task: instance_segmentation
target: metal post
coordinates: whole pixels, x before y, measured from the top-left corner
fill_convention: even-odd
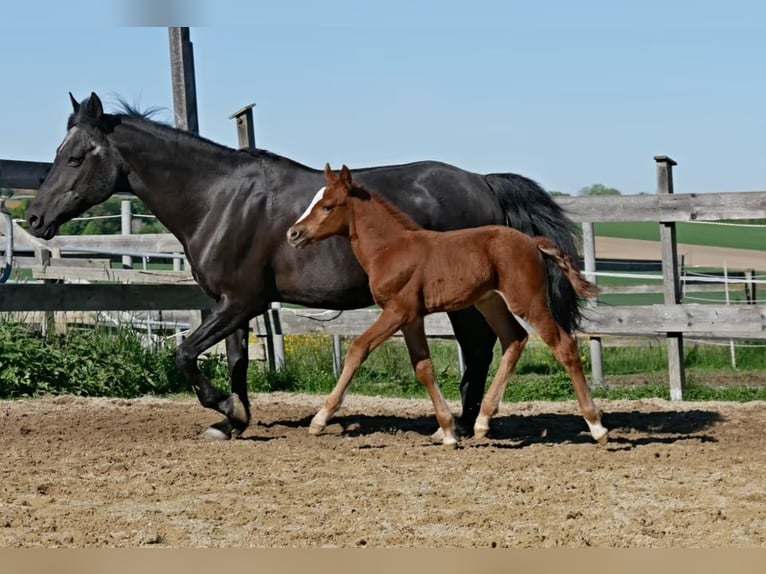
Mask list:
[[[132,234],[132,204],[130,200],[121,200],[121,235],[128,235]],[[122,265],[123,269],[132,269],[133,263],[132,257],[128,255],[122,255]]]
[[[342,348],[341,339],[340,335],[335,334],[333,337],[333,370],[335,378],[339,377],[342,369]]]
[[[675,222],[664,222],[660,221],[660,230],[664,292],[664,304],[679,304],[681,295],[680,286]],[[667,332],[668,369],[671,400],[682,400],[685,387],[685,380],[683,338],[682,332]],[[668,156],[655,156],[657,171],[657,194],[673,194],[672,167],[678,164]]]
[[[729,282],[728,265],[726,260],[724,259],[723,266],[724,274],[725,302],[727,306],[730,305],[730,289]],[[732,369],[736,370],[736,353],[734,341],[733,339],[729,339],[730,354],[730,358]]]
[[[175,127],[198,134],[199,132],[194,65],[193,48],[188,27],[169,27],[169,34],[175,122]]]
[[[592,283],[597,284],[596,267],[595,242],[595,237],[594,226],[592,222],[582,222],[582,229],[584,268],[587,273],[587,277]],[[590,346],[591,368],[592,386],[601,388],[604,384],[603,366],[602,347],[602,341],[600,336],[591,336],[589,340]],[[592,308],[597,306],[597,300],[593,299],[588,302],[588,307]]]

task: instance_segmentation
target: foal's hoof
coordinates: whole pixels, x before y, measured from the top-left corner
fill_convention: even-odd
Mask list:
[[[608,432],[606,432],[606,433],[597,439],[596,439],[599,445],[603,447],[607,445],[608,441]]]
[[[489,428],[479,427],[475,427],[474,430],[474,438],[478,440],[482,440],[482,439],[486,438],[487,435],[489,431]]]
[[[443,446],[449,449],[457,449],[458,447],[458,442],[456,438],[454,437],[445,437],[442,442],[442,446]]]
[[[310,425],[308,430],[309,434],[314,436],[322,434],[326,426],[324,425],[312,422]]]

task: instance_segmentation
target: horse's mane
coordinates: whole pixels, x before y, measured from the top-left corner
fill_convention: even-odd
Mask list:
[[[294,160],[264,149],[244,149],[238,150],[216,142],[194,133],[176,128],[168,123],[154,118],[159,113],[166,109],[162,107],[152,107],[141,110],[138,106],[128,103],[124,98],[117,96],[116,112],[109,114],[104,114],[103,119],[105,130],[110,131],[124,119],[136,120],[145,123],[174,138],[191,140],[230,153],[242,153],[273,162],[283,162],[306,169],[313,169]],[[92,123],[84,114],[84,105],[80,112],[72,113],[68,119],[67,130],[80,122]]]
[[[410,230],[418,230],[423,228],[408,215],[394,206],[394,205],[381,195],[371,191],[354,182],[349,195],[363,201],[374,201],[381,205],[382,208],[404,228]]]

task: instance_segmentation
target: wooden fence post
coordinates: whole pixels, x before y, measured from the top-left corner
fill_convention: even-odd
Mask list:
[[[584,271],[595,273],[596,269],[595,240],[594,226],[592,222],[582,222],[582,228]],[[596,387],[600,387],[604,385],[602,348],[602,341],[600,336],[591,336],[589,339],[590,346],[591,368],[592,386]],[[592,283],[597,284],[597,275],[588,273],[587,277]],[[597,300],[593,299],[588,304],[588,308],[593,308],[597,306]]]
[[[680,286],[675,222],[668,222],[660,221],[660,230],[664,292],[664,304],[679,304],[681,295]],[[683,336],[682,332],[667,332],[668,370],[671,400],[682,400],[684,395],[685,383]],[[654,156],[657,172],[657,194],[673,194],[673,188],[672,167],[678,164],[668,156]]]
[[[174,108],[175,126],[179,129],[187,130],[195,134],[199,133],[194,65],[193,48],[188,27],[169,27],[169,32]]]
[[[285,365],[285,359],[284,342],[281,325],[279,318],[280,303],[272,303],[270,309],[263,315],[265,328],[267,333],[266,342],[267,355],[269,366],[272,370],[282,370]],[[239,149],[256,149],[254,128],[253,109],[256,104],[249,104],[228,117],[236,121]]]
[[[757,299],[755,277],[755,269],[747,269],[744,271],[745,283],[745,290],[746,300],[748,304],[757,305]]]
[[[188,27],[168,27],[170,51],[171,67],[171,77],[173,94],[175,127],[198,135],[199,131],[193,49]],[[190,320],[192,330],[196,329],[210,311],[206,310],[198,313],[198,318]]]

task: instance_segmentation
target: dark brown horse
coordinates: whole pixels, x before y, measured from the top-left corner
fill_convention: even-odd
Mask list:
[[[222,412],[227,418],[210,429],[207,436],[228,438],[244,430],[251,420],[246,383],[248,322],[275,301],[336,309],[354,309],[373,304],[365,274],[353,255],[347,239],[338,237],[306,250],[293,250],[285,240],[285,233],[325,180],[322,172],[264,150],[235,150],[150,120],[127,108],[120,114],[106,114],[96,93],[80,103],[72,99],[73,112],[50,172],[27,213],[31,233],[48,240],[56,234],[60,225],[115,193],[135,193],[181,243],[193,273],[201,288],[217,303],[213,311],[177,349],[177,364],[204,406]],[[377,189],[426,229],[447,230],[493,224],[508,225],[530,234],[551,237],[571,255],[576,255],[574,226],[548,194],[531,180],[515,174],[475,174],[443,163],[426,161],[404,165],[360,169],[354,172],[359,182]],[[463,353],[466,369],[461,383],[463,426],[472,427],[480,406],[496,336],[474,308],[448,314]],[[580,315],[576,295],[558,268],[549,264],[549,288],[556,318],[570,331],[576,328]],[[225,337],[233,394],[213,387],[197,368],[198,355]]]
[[[562,364],[571,378],[580,408],[594,439],[603,444],[607,442],[607,429],[601,425],[601,413],[594,403],[584,376],[575,338],[555,320],[548,301],[545,258],[552,260],[569,280],[576,293],[583,298],[597,296],[598,289],[583,277],[570,257],[547,238],[529,236],[509,227],[493,226],[444,232],[426,230],[383,198],[354,183],[347,167],[343,166],[338,178],[327,164],[325,169],[327,185],[319,190],[309,206],[287,233],[288,243],[299,248],[336,235],[349,237],[353,252],[368,275],[373,299],[383,309],[377,321],[351,345],[339,380],[323,407],[311,421],[310,432],[319,434],[339,408],[356,371],[371,352],[396,332],[402,330],[408,337],[411,361],[417,375],[432,399],[445,445],[457,445],[453,417],[436,383],[422,318],[430,313],[455,311],[473,306],[480,311],[501,341],[503,353],[499,368],[483,401],[473,430],[477,437],[484,437],[489,429],[489,419],[496,414],[507,384],[527,340],[527,333],[513,315],[518,316],[532,326]]]

